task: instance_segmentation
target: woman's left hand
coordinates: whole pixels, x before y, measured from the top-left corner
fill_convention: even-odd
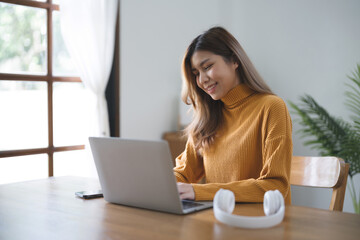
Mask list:
[[[191,184],[184,183],[178,182],[177,184],[179,195],[180,193],[180,197],[183,201],[183,199],[193,200],[195,199],[195,195],[194,190]]]

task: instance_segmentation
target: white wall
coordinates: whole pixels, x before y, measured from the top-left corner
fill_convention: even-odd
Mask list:
[[[298,0],[294,1],[282,0],[185,0],[170,1],[166,0],[121,0],[121,113],[121,136],[129,138],[160,139],[163,133],[170,130],[176,130],[178,115],[178,102],[181,86],[180,64],[184,51],[192,39],[213,25],[221,24],[233,33],[242,45],[261,74],[275,92],[286,101],[298,102],[299,97],[306,93],[311,95],[332,114],[347,118],[348,112],[343,103],[346,77],[355,69],[356,63],[360,63],[360,33],[359,29],[360,17],[360,1],[356,0]],[[321,207],[329,205],[330,191],[316,191],[293,188],[293,204]],[[315,151],[303,146],[302,141],[296,132],[300,127],[293,121],[294,155],[317,155]],[[344,211],[352,211],[351,201],[347,193],[344,207]],[[293,120],[297,117],[292,115]]]
[[[121,94],[121,136],[127,138],[160,139],[165,131],[176,130],[178,115],[178,103],[181,87],[181,61],[186,48],[193,38],[218,21],[217,0],[203,0],[199,1],[183,0],[179,1],[157,0],[122,0],[121,5]]]

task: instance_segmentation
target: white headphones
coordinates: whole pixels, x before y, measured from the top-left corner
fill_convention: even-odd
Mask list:
[[[272,227],[282,222],[284,217],[285,209],[284,199],[282,195],[278,190],[272,191],[267,191],[264,196],[264,204],[263,204],[265,216],[256,217],[248,216],[241,216],[232,214],[235,206],[235,197],[233,192],[229,190],[221,189],[215,194],[213,203],[213,207],[214,213],[216,219],[221,222],[235,227],[248,228],[267,228]]]

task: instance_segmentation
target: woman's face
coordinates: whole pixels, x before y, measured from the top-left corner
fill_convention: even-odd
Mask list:
[[[240,84],[240,80],[236,70],[239,64],[231,61],[227,63],[222,56],[211,53],[213,52],[199,50],[194,53],[191,59],[191,65],[193,74],[196,76],[196,81],[199,88],[200,88],[208,94],[215,100],[218,100],[222,98],[232,89],[236,86]]]

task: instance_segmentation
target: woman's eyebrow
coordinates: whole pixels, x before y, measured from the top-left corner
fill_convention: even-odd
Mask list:
[[[210,58],[206,58],[208,59],[204,59],[204,60],[200,62],[200,66],[203,66],[206,62],[210,60]]]

